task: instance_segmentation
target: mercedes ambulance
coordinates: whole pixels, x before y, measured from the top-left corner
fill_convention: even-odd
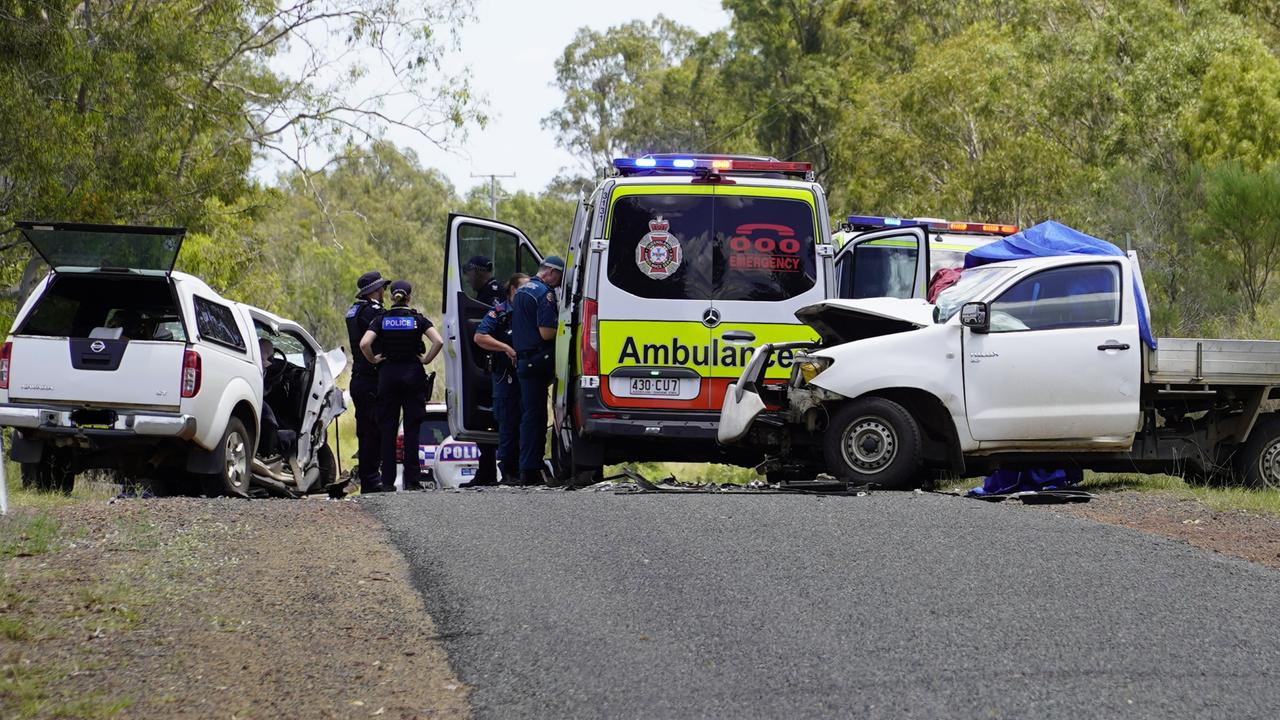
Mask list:
[[[568,244],[554,243],[566,260],[557,336],[551,453],[559,480],[576,484],[592,483],[606,463],[653,461],[720,462],[750,466],[764,459],[756,449],[718,446],[715,436],[724,393],[761,344],[816,338],[794,315],[800,307],[831,297],[867,297],[858,285],[873,272],[860,272],[849,263],[871,263],[867,242],[915,243],[917,257],[928,258],[925,227],[891,227],[858,234],[838,253],[832,243],[824,191],[813,179],[810,164],[757,157],[660,154],[616,159],[611,174],[578,205]],[[461,266],[475,254],[494,260],[494,277],[502,280],[513,272],[536,273],[543,253],[519,228],[493,220],[456,214],[448,219],[443,306],[446,348],[446,396],[451,432],[456,439],[494,442],[490,383],[472,336],[487,307],[479,301]],[[779,352],[766,373],[767,381],[786,382],[792,358]],[[928,262],[913,272],[912,293],[923,297]]]

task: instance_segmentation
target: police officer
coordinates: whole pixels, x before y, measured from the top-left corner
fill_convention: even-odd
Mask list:
[[[463,272],[467,277],[475,299],[487,305],[492,306],[506,299],[502,285],[493,276],[494,265],[491,259],[482,255],[477,255],[471,257],[463,266]]]
[[[558,320],[556,297],[552,289],[561,284],[565,263],[559,256],[548,256],[543,261],[536,276],[516,292],[513,301],[512,329],[522,409],[520,428],[520,484],[539,484],[543,482],[543,450],[545,446],[547,426],[547,391],[555,375],[554,360],[554,341]]]
[[[489,368],[492,382],[493,408],[499,439],[496,449],[496,460],[501,472],[503,484],[513,484],[519,477],[519,427],[521,412],[520,392],[515,370],[516,351],[512,345],[511,316],[511,303],[516,292],[529,281],[529,276],[517,272],[505,284],[505,300],[498,303],[482,320],[474,336],[476,345],[489,352]],[[468,485],[484,484],[477,479]]]
[[[491,258],[481,255],[474,255],[463,266],[463,271],[468,281],[473,297],[478,301],[493,307],[507,298],[500,283],[493,276],[494,265]],[[497,447],[491,444],[477,443],[479,451],[478,465],[476,477],[467,486],[488,485],[496,484],[498,480],[497,462]],[[496,400],[494,400],[494,412],[497,413]]]
[[[355,417],[358,446],[357,456],[359,481],[362,493],[378,492],[384,489],[379,476],[380,444],[376,413],[376,399],[378,384],[378,368],[367,360],[358,347],[374,318],[384,310],[382,303],[387,282],[378,271],[369,271],[358,278],[356,300],[346,313],[346,323],[353,362],[350,391],[355,407]]]
[[[406,450],[403,454],[404,490],[422,489],[419,479],[419,459],[417,453],[407,451],[411,447],[416,447],[425,413],[428,389],[424,365],[429,364],[441,350],[444,341],[428,319],[409,306],[412,290],[410,282],[399,280],[390,284],[393,305],[374,319],[360,343],[361,350],[368,362],[379,366],[377,416],[381,439],[381,475],[384,487],[394,487],[396,443],[398,421],[403,410],[403,432]],[[431,347],[427,350],[423,341],[424,337],[430,341]]]

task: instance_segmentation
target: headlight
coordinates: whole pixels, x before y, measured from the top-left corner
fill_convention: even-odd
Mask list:
[[[832,360],[829,358],[806,355],[797,355],[795,360],[799,368],[799,373],[804,385],[808,384],[818,375],[827,369],[832,364]]]

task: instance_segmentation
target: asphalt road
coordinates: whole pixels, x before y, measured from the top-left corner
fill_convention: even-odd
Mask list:
[[[631,495],[504,491],[374,496],[360,502],[383,521],[410,564],[479,718],[1034,717],[1280,717],[1280,573],[1138,532],[1027,508],[931,495],[878,493],[867,497]]]

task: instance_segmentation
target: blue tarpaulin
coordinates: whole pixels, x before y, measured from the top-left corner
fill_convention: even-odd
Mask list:
[[[1054,221],[1047,221],[968,252],[965,259],[966,268],[1002,261],[1041,257],[1052,257],[1068,255],[1126,256],[1125,252],[1111,243],[1088,235]],[[1149,324],[1146,301],[1142,294],[1137,276],[1134,280],[1134,292],[1141,340],[1154,350],[1156,343]]]

